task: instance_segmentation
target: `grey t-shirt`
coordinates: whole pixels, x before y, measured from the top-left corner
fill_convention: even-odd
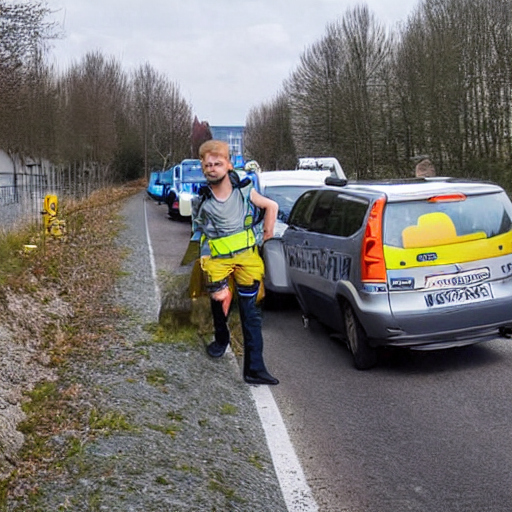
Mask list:
[[[231,195],[224,201],[219,201],[212,193],[212,197],[205,200],[201,206],[195,220],[196,225],[203,234],[209,239],[214,239],[235,234],[244,230],[245,209],[244,198],[240,189],[233,189]]]

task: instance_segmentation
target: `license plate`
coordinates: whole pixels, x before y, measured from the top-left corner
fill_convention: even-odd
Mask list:
[[[492,291],[489,283],[485,283],[474,286],[471,286],[448,290],[433,291],[424,295],[425,301],[428,308],[437,307],[443,307],[460,304],[480,302],[492,299]]]
[[[453,274],[439,274],[425,277],[425,288],[430,289],[452,289],[456,286],[473,286],[484,281],[489,280],[491,276],[490,269],[486,267],[477,269]]]

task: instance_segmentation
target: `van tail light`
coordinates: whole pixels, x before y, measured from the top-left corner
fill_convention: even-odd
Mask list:
[[[362,247],[361,278],[363,282],[382,283],[386,283],[386,270],[382,239],[382,227],[383,211],[386,201],[386,197],[380,197],[373,205],[370,212],[367,223]]]
[[[448,194],[435,196],[428,198],[428,202],[434,203],[449,202],[457,202],[466,200],[466,195],[461,193],[454,193],[452,194]]]

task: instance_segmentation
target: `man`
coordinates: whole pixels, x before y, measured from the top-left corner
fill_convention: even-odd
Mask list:
[[[435,168],[432,162],[428,158],[424,157],[418,163],[415,167],[415,177],[435,177],[436,175]]]
[[[268,372],[263,361],[263,342],[261,326],[261,311],[256,299],[263,279],[264,271],[263,261],[259,255],[252,223],[254,219],[254,206],[266,211],[263,222],[263,239],[272,238],[278,210],[277,203],[259,194],[252,186],[249,179],[247,184],[240,183],[237,174],[233,171],[229,156],[229,145],[223,141],[209,140],[199,147],[199,155],[208,184],[208,189],[204,190],[201,199],[193,205],[193,224],[202,236],[201,268],[206,273],[216,331],[216,340],[206,348],[211,357],[219,357],[223,355],[229,343],[229,334],[224,328],[224,336],[217,335],[228,314],[231,297],[229,282],[232,278],[236,288],[244,341],[244,357],[243,376],[246,383],[253,384],[266,384],[275,385],[280,382]]]

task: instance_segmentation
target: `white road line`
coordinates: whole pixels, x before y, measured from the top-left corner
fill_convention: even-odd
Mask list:
[[[290,439],[278,407],[268,386],[250,386],[252,395],[262,424],[278,480],[281,488],[288,512],[318,512],[318,508]],[[160,290],[157,282],[156,265],[148,227],[146,203],[144,200],[144,209],[146,233],[152,273],[155,285],[156,298],[160,300]],[[228,355],[239,369],[236,359],[228,347]]]
[[[289,512],[317,512],[318,508],[290,439],[278,407],[268,386],[251,386],[251,390],[265,433],[268,445],[287,508]]]
[[[152,246],[149,230],[147,215],[147,211],[146,200],[143,196],[144,213],[145,225],[147,244],[149,253],[151,270],[154,284],[157,303],[158,308],[160,303],[161,298],[161,294],[160,289],[158,283],[154,253]]]

